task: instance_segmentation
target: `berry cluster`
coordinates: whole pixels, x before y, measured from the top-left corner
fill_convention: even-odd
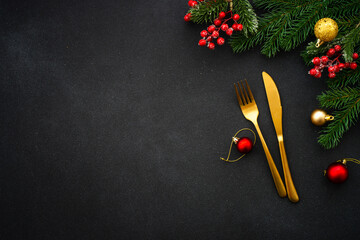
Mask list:
[[[349,68],[355,70],[357,67],[357,63],[355,62],[340,63],[339,57],[343,54],[340,53],[341,49],[341,45],[335,45],[334,48],[331,48],[327,51],[326,56],[318,57],[313,58],[312,63],[315,65],[313,69],[311,69],[308,73],[316,78],[320,78],[325,67],[326,68],[327,66],[328,73],[328,77],[331,78],[335,78],[336,74],[337,73],[342,70],[346,68]],[[354,61],[355,60],[359,57],[358,53],[353,53],[352,57]],[[332,60],[328,58],[334,57],[336,57]]]
[[[225,43],[225,39],[221,37],[219,37],[220,35],[220,30],[224,31],[230,37],[233,33],[233,31],[240,31],[243,29],[243,25],[237,22],[240,18],[241,17],[237,14],[233,14],[232,11],[225,12],[220,12],[218,18],[214,20],[214,24],[210,25],[207,29],[208,30],[202,30],[199,35],[203,38],[199,40],[198,46],[206,46],[210,49],[212,50],[215,48],[215,44],[211,41],[217,38],[216,42],[218,45],[222,45]],[[231,27],[226,23],[230,20],[233,20],[234,22],[231,26]],[[230,17],[226,18],[227,15],[230,15]]]
[[[199,4],[197,3],[199,2],[203,2],[205,0],[198,0],[198,2],[190,0],[189,2],[188,0],[188,5],[193,8],[197,6]],[[187,13],[184,17],[184,19],[187,23],[188,22],[191,20],[191,13]]]

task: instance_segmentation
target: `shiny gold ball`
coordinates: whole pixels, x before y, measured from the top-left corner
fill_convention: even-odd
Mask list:
[[[330,18],[323,18],[319,20],[318,20],[316,24],[315,23],[314,31],[315,35],[318,39],[319,47],[322,43],[331,41],[337,36],[338,32],[338,27],[337,22]]]
[[[329,115],[324,111],[319,109],[315,109],[311,114],[311,121],[314,125],[318,126],[322,126],[323,125],[328,121],[332,121],[334,118],[333,116]]]

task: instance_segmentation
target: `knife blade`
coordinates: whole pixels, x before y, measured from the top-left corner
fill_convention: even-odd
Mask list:
[[[282,120],[282,107],[279,93],[276,85],[274,81],[270,75],[265,72],[262,72],[263,80],[265,88],[270,111],[278,140],[281,157],[284,174],[285,179],[285,183],[289,200],[293,202],[298,202],[299,198],[291,176],[291,173],[289,167],[285,150],[283,135]]]

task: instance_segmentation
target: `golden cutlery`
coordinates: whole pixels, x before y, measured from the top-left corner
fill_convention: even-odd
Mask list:
[[[282,124],[282,109],[280,97],[278,90],[275,83],[269,74],[263,72],[262,74],[266,92],[270,110],[273,122],[277,136],[278,140],[281,157],[284,174],[287,193],[289,200],[293,202],[298,202],[299,198],[291,176],[291,174],[288,163],[284,145],[283,133]]]
[[[257,131],[263,147],[268,163],[279,197],[286,197],[286,190],[283,182],[280,176],[275,164],[268,148],[261,132],[257,121],[259,113],[258,108],[252,93],[248,84],[245,79],[246,89],[243,82],[235,84],[234,85],[238,101],[243,114],[245,118],[253,123]],[[238,94],[240,90],[240,95]],[[237,87],[238,84],[238,89]]]

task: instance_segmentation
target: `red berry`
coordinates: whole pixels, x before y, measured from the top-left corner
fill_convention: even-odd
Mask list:
[[[191,15],[189,14],[191,13],[187,14],[184,16],[184,20],[187,22],[189,22],[191,19]]]
[[[225,42],[224,38],[221,37],[217,39],[217,44],[219,45],[223,45]]]
[[[315,57],[312,61],[314,65],[320,65],[321,60],[320,59],[319,57]]]
[[[340,71],[340,67],[337,65],[335,65],[334,68],[336,73],[338,73]]]
[[[309,73],[311,76],[315,76],[318,72],[318,70],[317,70],[313,68],[313,69],[310,70]]]
[[[200,41],[199,39],[198,45],[201,46],[205,46],[206,44],[206,40],[205,39],[201,39]]]
[[[226,15],[226,13],[224,12],[220,12],[219,15],[219,19],[223,19]]]
[[[189,1],[188,4],[190,7],[194,7],[198,4],[197,1]]]
[[[200,33],[201,38],[202,37],[204,37],[208,36],[208,32],[206,30],[202,30]]]
[[[350,68],[354,70],[357,68],[357,64],[355,62],[351,62],[353,63],[350,63]]]
[[[214,31],[211,36],[214,38],[220,37],[219,36],[219,32],[218,31]]]
[[[235,22],[232,26],[233,30],[236,31],[237,29],[238,24],[236,23]]]
[[[211,50],[213,50],[215,48],[215,44],[211,42],[208,44],[208,48]]]
[[[214,23],[216,26],[220,26],[222,22],[221,20],[217,19],[216,20],[215,18]]]
[[[215,30],[215,26],[214,25],[210,25],[207,29],[209,33],[211,33]]]
[[[340,69],[341,69],[345,68],[345,64],[343,63],[341,63],[338,65]]]
[[[330,48],[327,53],[326,55],[329,57],[333,56],[335,53],[335,49],[334,48]]]
[[[350,63],[348,62],[345,63],[345,68],[349,68],[350,67]]]
[[[329,72],[328,77],[331,78],[335,78],[336,74],[333,72]]]
[[[191,0],[189,2],[188,0],[188,5],[191,7],[193,3],[192,2],[194,1]]]
[[[321,78],[321,72],[319,70],[316,75],[313,77],[317,78]]]
[[[234,29],[230,28],[226,30],[226,34],[230,36],[232,35],[233,31],[233,30]]]
[[[335,51],[337,52],[341,51],[341,46],[339,45],[335,45],[334,48]]]
[[[227,24],[223,24],[222,26],[221,24],[221,29],[222,31],[226,31],[229,27]]]
[[[240,18],[239,14],[234,14],[232,18],[233,18],[234,21],[236,21],[240,19]]]
[[[328,57],[324,56],[322,56],[321,59],[321,63],[326,64],[328,61]]]
[[[244,30],[243,29],[243,25],[242,24],[238,24],[237,26],[237,30],[240,31]]]
[[[331,72],[335,72],[335,67],[331,66],[329,67],[328,68],[328,72],[330,73]]]
[[[358,53],[353,53],[352,57],[354,60],[358,59],[359,56]]]

